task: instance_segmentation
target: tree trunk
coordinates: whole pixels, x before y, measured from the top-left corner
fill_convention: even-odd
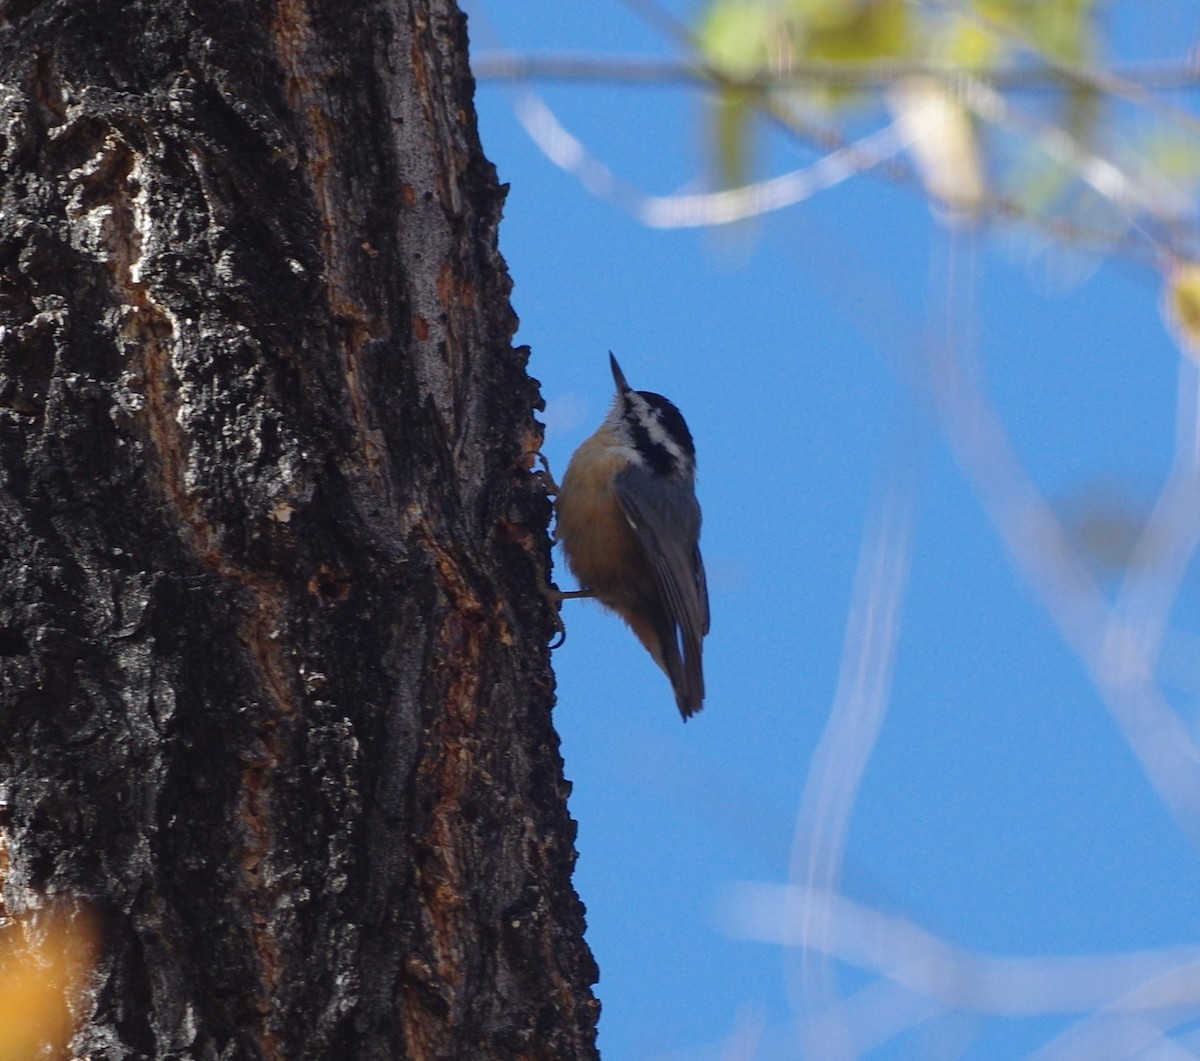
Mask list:
[[[495,236],[504,194],[477,141],[463,19],[451,0],[8,0],[0,5],[0,788],[8,856],[2,895],[10,915],[60,903],[91,911],[103,938],[73,1052],[93,1059],[594,1058],[594,964],[582,941],[583,911],[570,883],[574,830],[551,716],[550,612],[537,586],[548,566],[548,503],[527,472],[540,440],[538,387],[526,374]]]

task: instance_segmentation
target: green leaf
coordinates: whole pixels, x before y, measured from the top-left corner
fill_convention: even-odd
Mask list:
[[[1097,0],[974,0],[974,9],[984,18],[1006,27],[1016,36],[1050,57],[1072,62],[1087,62],[1092,55],[1094,48],[1094,10]]]
[[[1147,135],[1139,142],[1132,145],[1143,166],[1180,188],[1194,191],[1200,182],[1200,141],[1194,136],[1176,128],[1164,127]]]
[[[1010,53],[1007,44],[996,32],[981,23],[967,19],[956,13],[951,16],[948,26],[933,36],[929,58],[942,61],[952,66],[974,73],[983,72],[999,64]]]
[[[804,32],[798,47],[801,55],[812,58],[861,62],[909,55],[911,47],[908,7],[904,0],[829,0],[809,12],[806,23],[801,23]]]
[[[1033,2],[1026,3],[1031,21],[1030,32],[1033,39],[1040,49],[1052,56],[1076,62],[1086,62],[1092,58],[1094,50],[1094,38],[1091,31],[1094,0],[1057,0],[1053,2]]]
[[[696,40],[706,61],[719,72],[734,79],[752,76],[763,69],[773,39],[777,38],[780,31],[779,20],[771,10],[759,0],[717,0],[709,8],[701,22]]]

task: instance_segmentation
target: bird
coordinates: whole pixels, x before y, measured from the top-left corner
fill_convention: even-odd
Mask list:
[[[616,390],[614,403],[597,431],[579,446],[569,463],[556,499],[557,531],[568,566],[583,588],[561,596],[593,596],[625,621],[670,681],[684,722],[702,708],[705,697],[701,647],[711,625],[705,572],[700,550],[701,510],[695,494],[696,457],[692,435],[676,405],[658,393],[632,390],[612,352],[608,352]]]

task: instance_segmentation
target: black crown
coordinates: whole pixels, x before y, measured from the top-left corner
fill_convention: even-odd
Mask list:
[[[657,412],[659,424],[663,430],[679,447],[688,458],[695,460],[695,451],[693,438],[681,413],[670,400],[654,392],[638,391],[637,393],[646,403],[651,412]],[[674,474],[681,470],[677,465],[677,458],[663,446],[655,442],[646,426],[634,414],[628,417],[634,445],[656,474],[666,476]]]

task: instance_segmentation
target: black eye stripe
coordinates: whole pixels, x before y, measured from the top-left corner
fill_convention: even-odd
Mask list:
[[[664,432],[678,444],[683,452],[689,456],[694,457],[695,453],[693,438],[680,411],[670,400],[656,393],[640,391],[636,392],[646,403],[650,411],[654,413]]]
[[[629,445],[636,450],[644,466],[656,476],[667,478],[691,474],[694,469],[695,452],[692,436],[679,410],[667,398],[652,392],[628,391],[623,398],[622,427]]]
[[[633,445],[655,474],[666,477],[676,471],[676,458],[663,446],[654,441],[646,427],[636,417],[631,419],[630,427]]]

